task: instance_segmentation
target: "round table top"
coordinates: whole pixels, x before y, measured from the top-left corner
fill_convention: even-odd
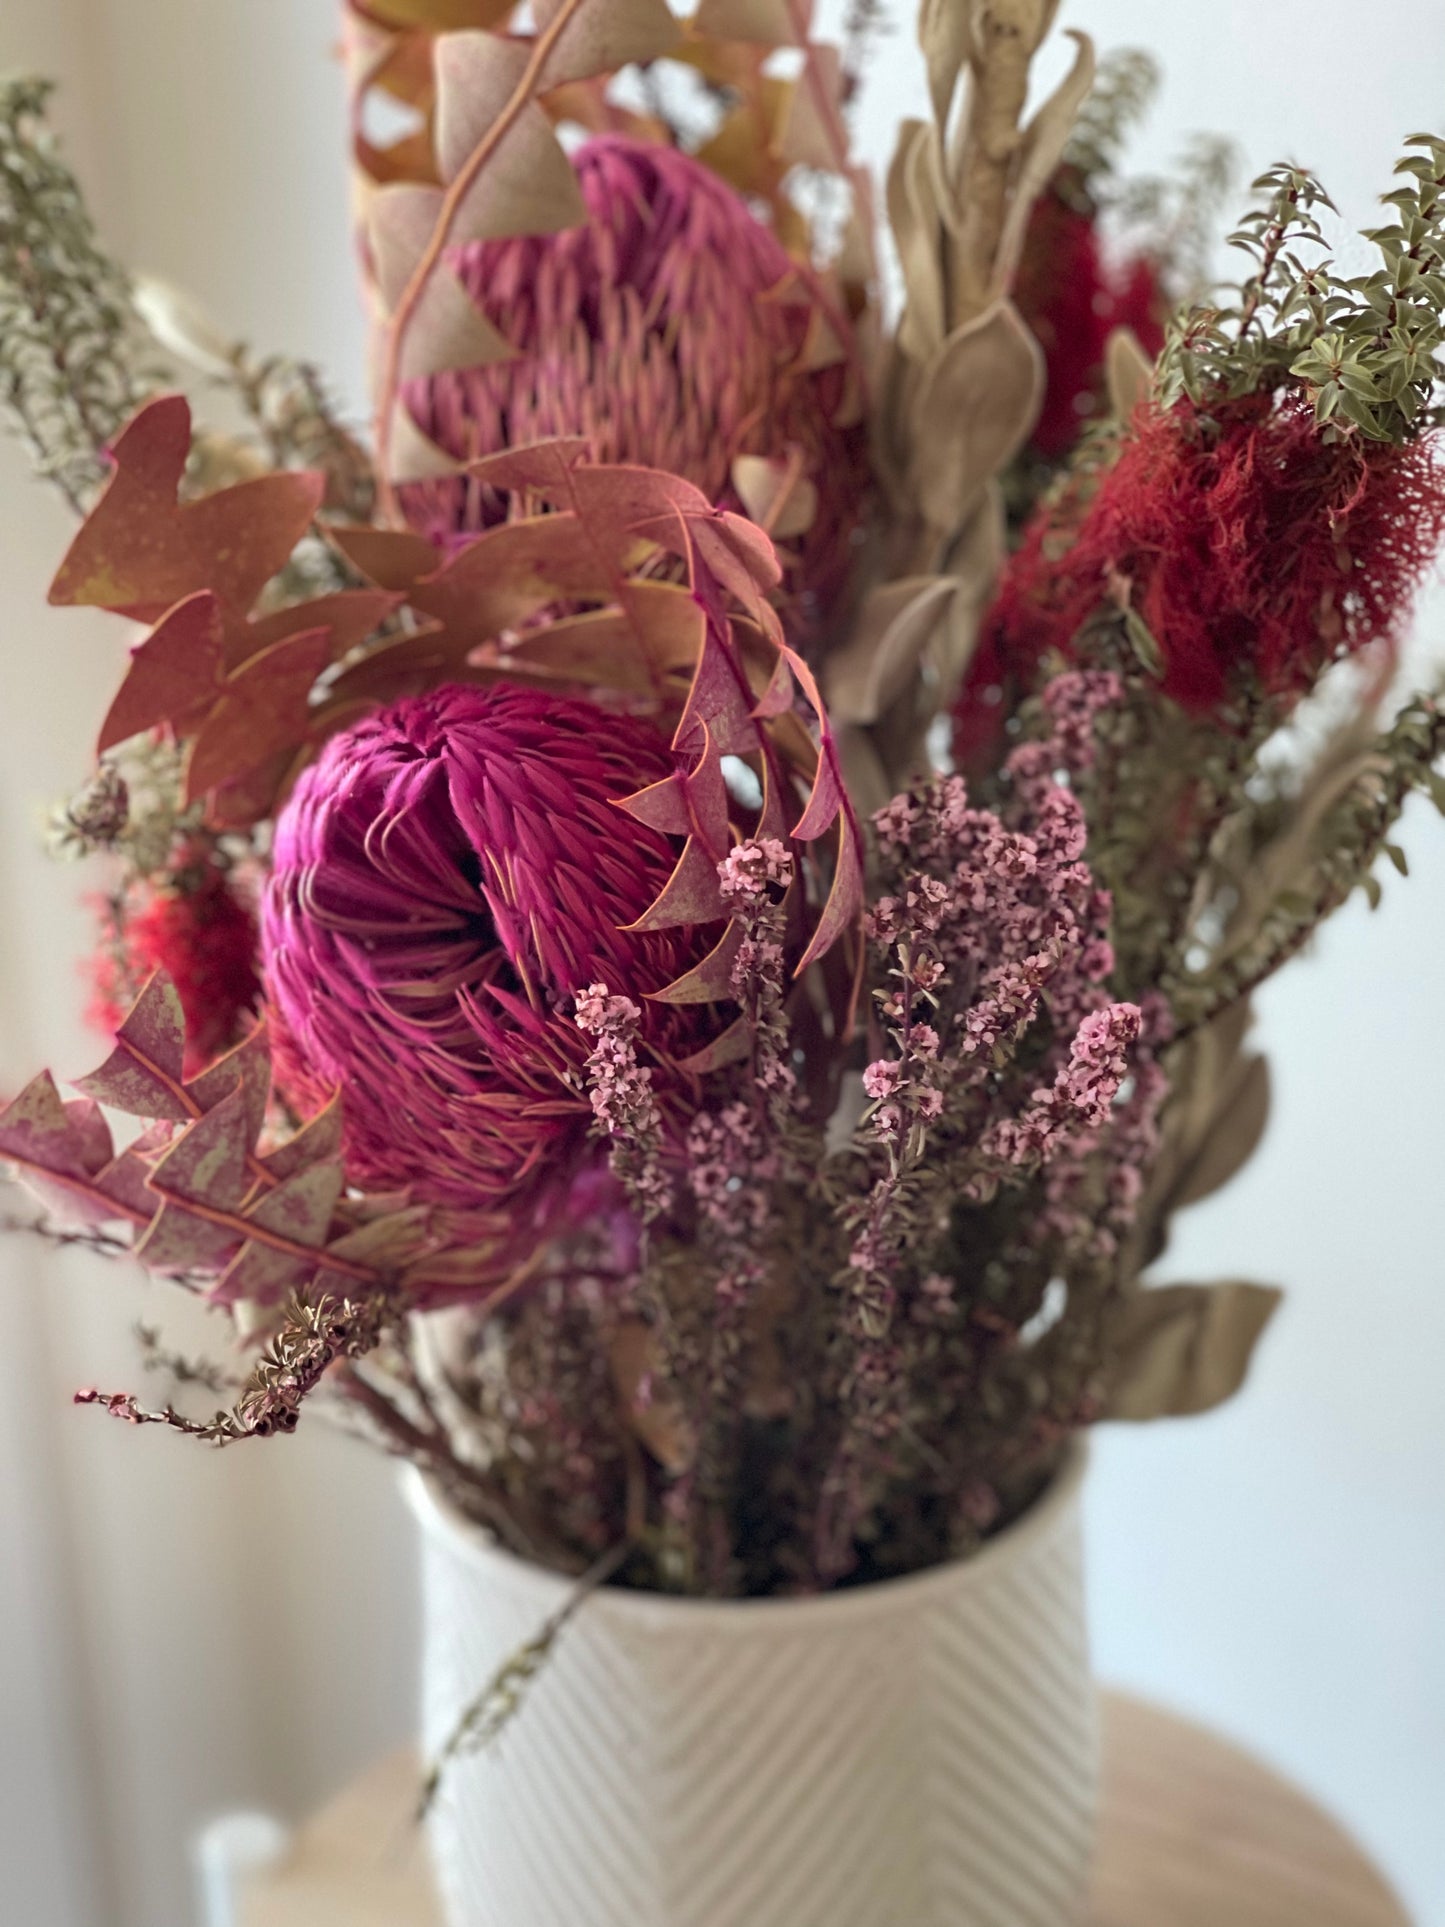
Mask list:
[[[1174,1715],[1115,1693],[1104,1696],[1105,1763],[1103,1809],[1089,1927],[1410,1927],[1406,1916],[1384,1882],[1338,1825],[1295,1789],[1238,1748]],[[403,1751],[371,1768],[298,1832],[285,1863],[251,1882],[241,1898],[238,1927],[444,1927],[420,1836],[409,1819],[419,1780],[414,1757]]]

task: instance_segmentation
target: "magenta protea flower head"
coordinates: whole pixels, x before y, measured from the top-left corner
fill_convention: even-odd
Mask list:
[[[812,282],[736,193],[704,165],[671,148],[607,135],[588,142],[572,157],[591,222],[559,233],[465,246],[450,258],[467,291],[521,354],[489,368],[449,372],[407,385],[404,398],[420,427],[452,456],[464,460],[551,436],[585,434],[600,461],[639,463],[680,474],[726,507],[739,507],[729,479],[737,455],[797,456],[819,497],[812,527],[797,541],[792,593],[825,603],[844,576],[867,485],[866,430],[837,425],[850,374],[844,364],[807,369]],[[403,490],[408,517],[436,540],[485,526],[502,506],[480,486],[461,480]],[[836,332],[847,326],[829,311]]]
[[[669,840],[613,806],[614,800],[671,772],[671,758],[655,730],[586,702],[520,688],[448,686],[398,703],[331,739],[279,816],[263,916],[263,970],[276,1021],[278,1082],[307,1111],[342,1089],[348,1170],[371,1189],[410,1186],[417,1198],[475,1215],[525,1245],[529,1225],[579,1170],[592,1112],[581,1075],[588,1043],[572,1017],[576,994],[599,979],[641,1004],[647,1061],[667,1067],[666,1046],[688,1043],[687,1018],[646,1000],[699,955],[691,933],[624,934],[664,884],[675,859]]]

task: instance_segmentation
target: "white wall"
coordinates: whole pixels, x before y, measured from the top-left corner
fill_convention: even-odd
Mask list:
[[[1445,1353],[1437,1168],[1444,1139],[1435,1094],[1445,1082],[1438,958],[1445,945],[1445,823],[1422,809],[1404,830],[1416,874],[1372,918],[1353,906],[1259,1007],[1279,1094],[1267,1144],[1244,1180],[1191,1218],[1169,1265],[1173,1276],[1260,1275],[1293,1289],[1247,1396],[1212,1420],[1103,1439],[1092,1496],[1094,1607],[1100,1661],[1108,1673],[1208,1717],[1285,1766],[1348,1817],[1401,1885],[1423,1927],[1445,1927],[1445,1417],[1437,1362]],[[385,1467],[311,1426],[295,1440],[208,1457],[167,1436],[125,1433],[66,1403],[78,1382],[130,1383],[129,1321],[162,1297],[94,1265],[66,1263],[0,1243],[0,1883],[5,1915],[32,1927],[178,1927],[189,1918],[183,1845],[200,1815],[243,1798],[298,1812],[406,1727],[411,1689],[410,1541]],[[360,332],[352,296],[329,0],[8,0],[0,14],[0,68],[39,64],[67,80],[63,116],[114,241],[130,260],[188,284],[240,332],[317,357],[359,392]],[[1196,126],[1233,133],[1253,171],[1286,152],[1322,169],[1346,213],[1365,221],[1404,132],[1439,124],[1445,15],[1437,0],[1252,0],[1166,8],[1150,0],[1066,0],[1064,20],[1091,27],[1102,45],[1152,44],[1170,75],[1140,156],[1151,164]],[[67,523],[6,450],[0,474],[0,1087],[12,1088],[41,1062],[87,1067],[70,959],[85,945],[75,877],[38,856],[34,811],[79,773],[123,643],[113,621],[43,609],[43,590]],[[902,26],[881,48],[862,120],[868,149],[881,158],[892,121],[919,102],[909,32]]]

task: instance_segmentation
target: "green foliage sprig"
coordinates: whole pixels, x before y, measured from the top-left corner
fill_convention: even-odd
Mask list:
[[[1322,186],[1311,174],[1289,165],[1272,168],[1252,185],[1266,197],[1229,240],[1255,260],[1255,270],[1222,302],[1194,308],[1175,322],[1160,361],[1156,391],[1166,407],[1185,397],[1205,410],[1292,379],[1306,387],[1320,423],[1338,423],[1378,442],[1400,442],[1438,415],[1439,351],[1445,343],[1445,140],[1424,133],[1410,137],[1395,171],[1404,183],[1383,198],[1396,218],[1364,233],[1381,254],[1381,266],[1365,276],[1341,276],[1335,269],[1315,210],[1335,208]]]
[[[72,508],[83,513],[105,477],[101,449],[159,383],[148,341],[134,308],[128,277],[99,245],[79,187],[45,119],[51,84],[31,77],[0,82],[0,413],[24,442],[39,473],[55,484]]]

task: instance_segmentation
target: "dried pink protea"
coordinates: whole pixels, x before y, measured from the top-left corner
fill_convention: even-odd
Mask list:
[[[586,1040],[573,1018],[576,996],[599,978],[632,995],[643,1009],[641,1049],[668,1082],[668,1047],[697,1042],[694,1022],[647,999],[701,954],[693,932],[629,935],[618,927],[638,918],[665,882],[676,855],[667,839],[614,806],[616,799],[669,773],[672,759],[651,728],[584,702],[515,687],[446,687],[396,704],[330,741],[280,815],[263,915],[264,977],[276,1020],[279,1083],[306,1110],[342,1089],[350,1174],[375,1189],[409,1185],[417,1198],[475,1215],[524,1250],[585,1160],[593,1109],[585,1087]]]
[[[826,605],[846,575],[867,488],[866,428],[839,422],[852,382],[846,358],[818,367],[822,292],[736,193],[706,167],[675,149],[608,135],[588,142],[573,157],[590,222],[555,234],[467,245],[451,261],[467,291],[520,354],[492,367],[449,372],[406,385],[404,399],[419,426],[454,458],[468,459],[551,436],[585,434],[600,461],[641,463],[677,473],[727,507],[741,507],[732,482],[734,458],[751,454],[794,463],[817,497],[812,523],[792,544],[789,587],[805,625]],[[408,519],[437,541],[500,517],[505,504],[477,484],[461,479],[403,490]],[[829,306],[827,336],[847,352],[847,321]]]

